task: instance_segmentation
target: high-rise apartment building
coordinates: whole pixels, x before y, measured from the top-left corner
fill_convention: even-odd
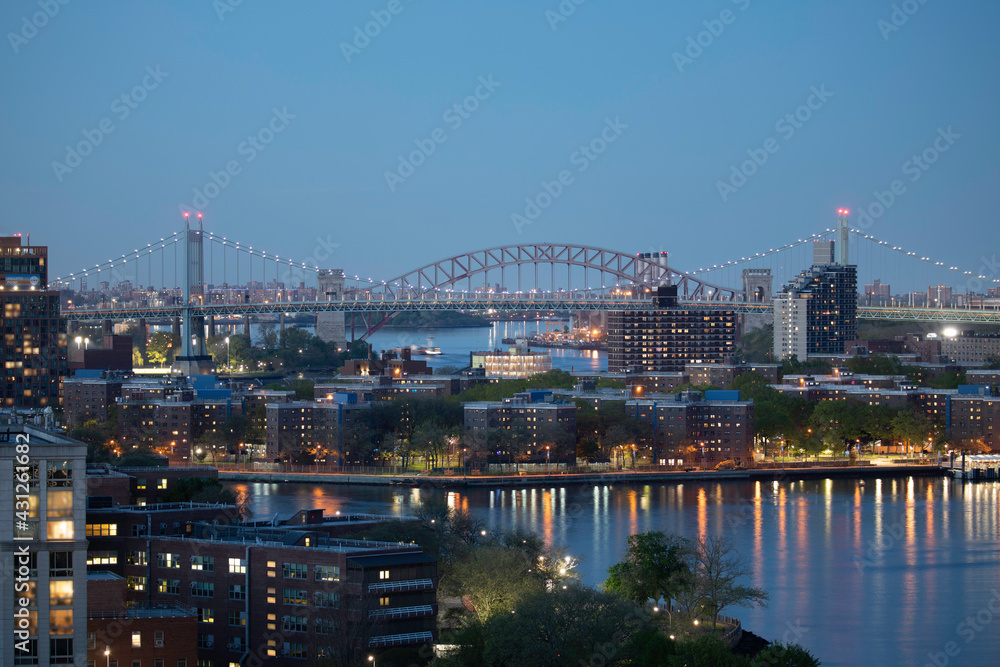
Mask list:
[[[24,425],[2,425],[0,429],[0,569],[8,578],[0,593],[0,665],[83,665],[86,661],[87,605],[87,541],[85,535],[87,444]]]
[[[774,296],[774,352],[776,360],[788,359],[795,356],[802,361],[809,355],[828,353],[842,353],[846,343],[857,338],[857,266],[835,263],[833,241],[817,241],[814,245],[814,264],[785,286],[782,292]]]
[[[60,318],[59,291],[49,291],[47,281],[47,246],[23,245],[20,235],[0,238],[0,300],[3,308],[0,314],[0,331],[2,331],[3,379],[0,395],[4,407],[35,407],[58,406],[60,382],[67,374],[65,324]]]
[[[652,310],[612,311],[608,317],[608,345],[609,373],[651,373],[683,371],[687,363],[722,363],[732,355],[737,338],[737,315],[729,309],[706,307],[685,307],[678,304],[676,286],[662,285],[656,289],[655,299],[657,308]]]

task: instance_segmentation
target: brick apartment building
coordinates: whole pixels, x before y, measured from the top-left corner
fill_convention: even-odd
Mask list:
[[[721,391],[683,392],[661,397],[630,400],[626,402],[626,413],[634,416],[640,422],[655,426],[650,433],[650,437],[640,445],[653,451],[653,460],[660,465],[701,465],[702,461],[707,469],[729,459],[747,467],[754,465],[754,401],[741,401],[739,391]]]
[[[124,379],[121,375],[99,371],[78,370],[73,377],[66,378],[63,383],[63,412],[67,428],[72,429],[92,419],[102,422],[108,420],[109,410],[114,409],[121,392]]]
[[[144,604],[138,603],[126,604],[126,583],[123,577],[108,571],[90,571],[87,576],[87,665],[108,665],[115,667],[192,667],[198,666],[197,635],[198,619],[196,609],[177,603]]]
[[[561,459],[573,456],[575,451],[577,407],[575,403],[556,401],[551,391],[530,391],[517,394],[500,402],[468,402],[463,405],[465,428],[471,430],[493,428],[507,430],[522,428],[526,434],[528,448],[535,450],[546,445],[545,439],[551,435],[553,429],[567,434],[561,451],[551,452],[551,456]],[[574,446],[569,446],[571,440]]]
[[[111,571],[124,578],[126,602],[149,608],[175,604],[195,611],[198,664],[217,665],[244,664],[254,654],[264,665],[309,665],[334,652],[349,651],[362,655],[393,647],[431,643],[436,637],[437,563],[414,545],[340,539],[334,536],[343,524],[322,519],[321,512],[301,512],[285,524],[233,525],[235,508],[187,503],[91,509],[87,517],[88,557],[91,567]]]

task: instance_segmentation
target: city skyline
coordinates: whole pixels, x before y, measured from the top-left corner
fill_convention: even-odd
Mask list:
[[[30,233],[49,246],[56,276],[130,250],[181,226],[181,205],[204,211],[207,229],[301,261],[323,246],[331,267],[383,279],[437,259],[478,248],[545,241],[575,241],[630,252],[670,250],[672,262],[685,271],[762,250],[830,228],[837,207],[850,207],[852,226],[973,272],[992,256],[990,244],[962,244],[959,239],[990,237],[989,187],[997,180],[992,155],[1000,137],[988,114],[997,94],[980,84],[996,69],[998,52],[987,33],[999,9],[981,2],[961,8],[919,4],[914,12],[861,2],[777,9],[742,0],[710,7],[608,6],[597,3],[516,4],[498,8],[375,2],[359,6],[268,8],[223,2],[196,7],[105,5],[95,10],[67,4],[38,20],[38,3],[18,3],[0,10],[0,24],[7,27],[10,96],[1,110],[12,132],[4,134],[5,233]]]

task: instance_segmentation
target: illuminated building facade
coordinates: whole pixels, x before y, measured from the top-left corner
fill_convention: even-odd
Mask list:
[[[23,245],[20,236],[0,237],[0,300],[3,308],[0,314],[0,330],[4,336],[2,346],[4,366],[3,382],[0,396],[5,407],[34,407],[59,406],[60,381],[69,374],[66,353],[65,323],[60,317],[59,292],[47,290],[47,247]]]
[[[834,241],[817,241],[814,245],[814,264],[785,286],[784,290],[774,297],[774,348],[775,360],[784,360],[794,356],[804,361],[808,356],[827,353],[842,353],[846,345],[857,338],[857,266],[838,264],[834,259]]]
[[[655,297],[659,308],[654,310],[620,311],[610,312],[608,318],[608,370],[612,373],[658,373],[683,371],[687,363],[723,363],[732,355],[737,339],[737,315],[732,311],[720,308],[688,308],[677,305],[677,286],[659,286]]]
[[[470,357],[470,365],[473,370],[483,368],[486,377],[508,379],[520,379],[551,370],[552,366],[551,357],[548,352],[534,352],[528,349],[510,348],[505,352],[498,350],[489,352],[471,352]]]
[[[0,593],[0,665],[85,664],[87,619],[86,574],[87,542],[85,535],[86,471],[87,444],[24,425],[5,425],[0,427],[0,569],[5,574],[15,573],[25,581],[8,580]],[[27,618],[27,629],[19,627],[19,618]],[[16,584],[24,584],[24,590],[16,589]],[[19,637],[15,629],[27,633]]]

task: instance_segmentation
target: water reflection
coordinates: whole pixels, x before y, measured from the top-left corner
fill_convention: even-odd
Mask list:
[[[437,497],[482,519],[491,527],[534,529],[549,543],[563,543],[574,556],[582,556],[581,573],[588,584],[599,584],[609,566],[622,557],[630,533],[653,530],[695,537],[726,535],[751,562],[754,583],[772,593],[771,605],[763,610],[733,610],[754,633],[780,640],[789,623],[800,622],[810,630],[799,639],[828,665],[879,664],[925,664],[928,652],[940,651],[947,641],[963,641],[954,633],[957,624],[983,606],[986,593],[999,587],[1000,484],[964,484],[947,479],[914,478],[893,480],[822,480],[799,482],[692,483],[456,491],[298,485],[242,484],[232,488],[251,492],[256,517],[287,516],[304,507],[321,507],[329,511],[407,514],[421,501]],[[961,664],[988,664],[1000,649],[1000,632],[983,632],[962,649]]]

